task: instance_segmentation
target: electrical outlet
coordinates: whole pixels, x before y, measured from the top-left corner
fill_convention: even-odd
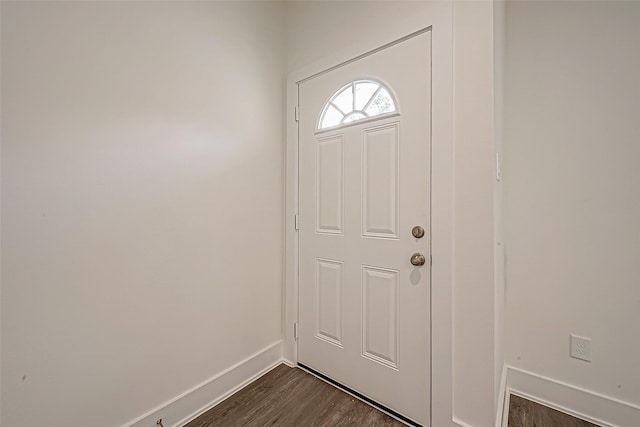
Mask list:
[[[586,361],[591,362],[591,338],[580,337],[572,334],[570,336],[570,345],[571,349],[570,353],[571,357],[579,359]]]

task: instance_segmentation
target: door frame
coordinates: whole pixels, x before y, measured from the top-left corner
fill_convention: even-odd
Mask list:
[[[431,361],[430,371],[431,385],[431,426],[454,426],[452,398],[452,346],[453,326],[452,321],[453,245],[453,147],[454,135],[453,102],[453,2],[432,2],[426,8],[412,17],[411,22],[395,23],[365,42],[357,43],[332,53],[312,64],[289,74],[286,85],[286,118],[285,227],[285,282],[283,292],[283,308],[282,327],[283,345],[282,352],[284,361],[292,366],[297,366],[297,342],[294,336],[294,329],[298,319],[298,263],[299,245],[296,218],[298,210],[298,123],[296,119],[298,100],[298,84],[303,81],[376,52],[425,31],[432,31],[432,81],[437,83],[432,85],[431,186],[431,252],[433,259],[431,270]]]

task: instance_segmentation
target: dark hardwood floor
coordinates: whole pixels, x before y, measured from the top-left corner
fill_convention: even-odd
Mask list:
[[[298,368],[291,368],[285,365],[280,365],[251,384],[233,395],[199,417],[189,423],[184,427],[202,427],[249,426],[253,427],[276,426],[308,427],[315,426],[359,426],[400,427],[406,425]]]
[[[509,400],[509,410],[508,427],[599,427],[591,423],[577,418],[567,414],[537,403],[512,394]]]
[[[270,426],[293,427],[344,427],[348,426],[401,427],[406,425],[298,368],[291,368],[282,364],[183,427],[221,427],[234,426],[259,427]],[[598,427],[596,425],[515,395],[510,395],[508,427]]]

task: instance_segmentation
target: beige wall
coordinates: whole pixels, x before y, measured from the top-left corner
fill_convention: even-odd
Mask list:
[[[281,316],[283,184],[282,116],[284,47],[282,5],[275,3],[163,2],[2,2],[2,427],[123,425],[281,338]]]
[[[640,405],[640,292],[638,266],[640,251],[640,57],[640,2],[508,2],[506,40],[504,176],[504,211],[506,266],[506,361],[512,366],[613,399]],[[570,333],[592,338],[592,363],[569,358]],[[626,425],[640,425],[640,412],[638,408],[632,421],[628,419]],[[596,417],[597,407],[585,409]]]
[[[332,54],[337,50],[360,44],[364,41],[377,38],[381,35],[400,26],[412,26],[414,16],[429,6],[429,1],[382,1],[378,0],[312,1],[295,1],[287,2],[286,11],[287,15],[286,66],[288,72],[297,70]]]

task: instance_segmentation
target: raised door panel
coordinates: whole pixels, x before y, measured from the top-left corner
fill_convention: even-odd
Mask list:
[[[381,364],[398,369],[398,330],[399,326],[398,289],[399,284],[398,271],[370,266],[362,266],[362,273],[363,316],[362,323],[363,356]]]
[[[343,156],[344,144],[343,135],[320,139],[316,143],[316,229],[317,233],[343,234],[343,192],[344,184],[343,180],[344,172]]]
[[[399,123],[393,123],[385,126],[364,129],[362,143],[363,174],[362,179],[362,214],[363,236],[398,239],[399,197]]]
[[[316,337],[335,345],[342,346],[342,302],[343,264],[339,261],[324,259],[316,259],[316,299],[317,303],[316,312]]]

